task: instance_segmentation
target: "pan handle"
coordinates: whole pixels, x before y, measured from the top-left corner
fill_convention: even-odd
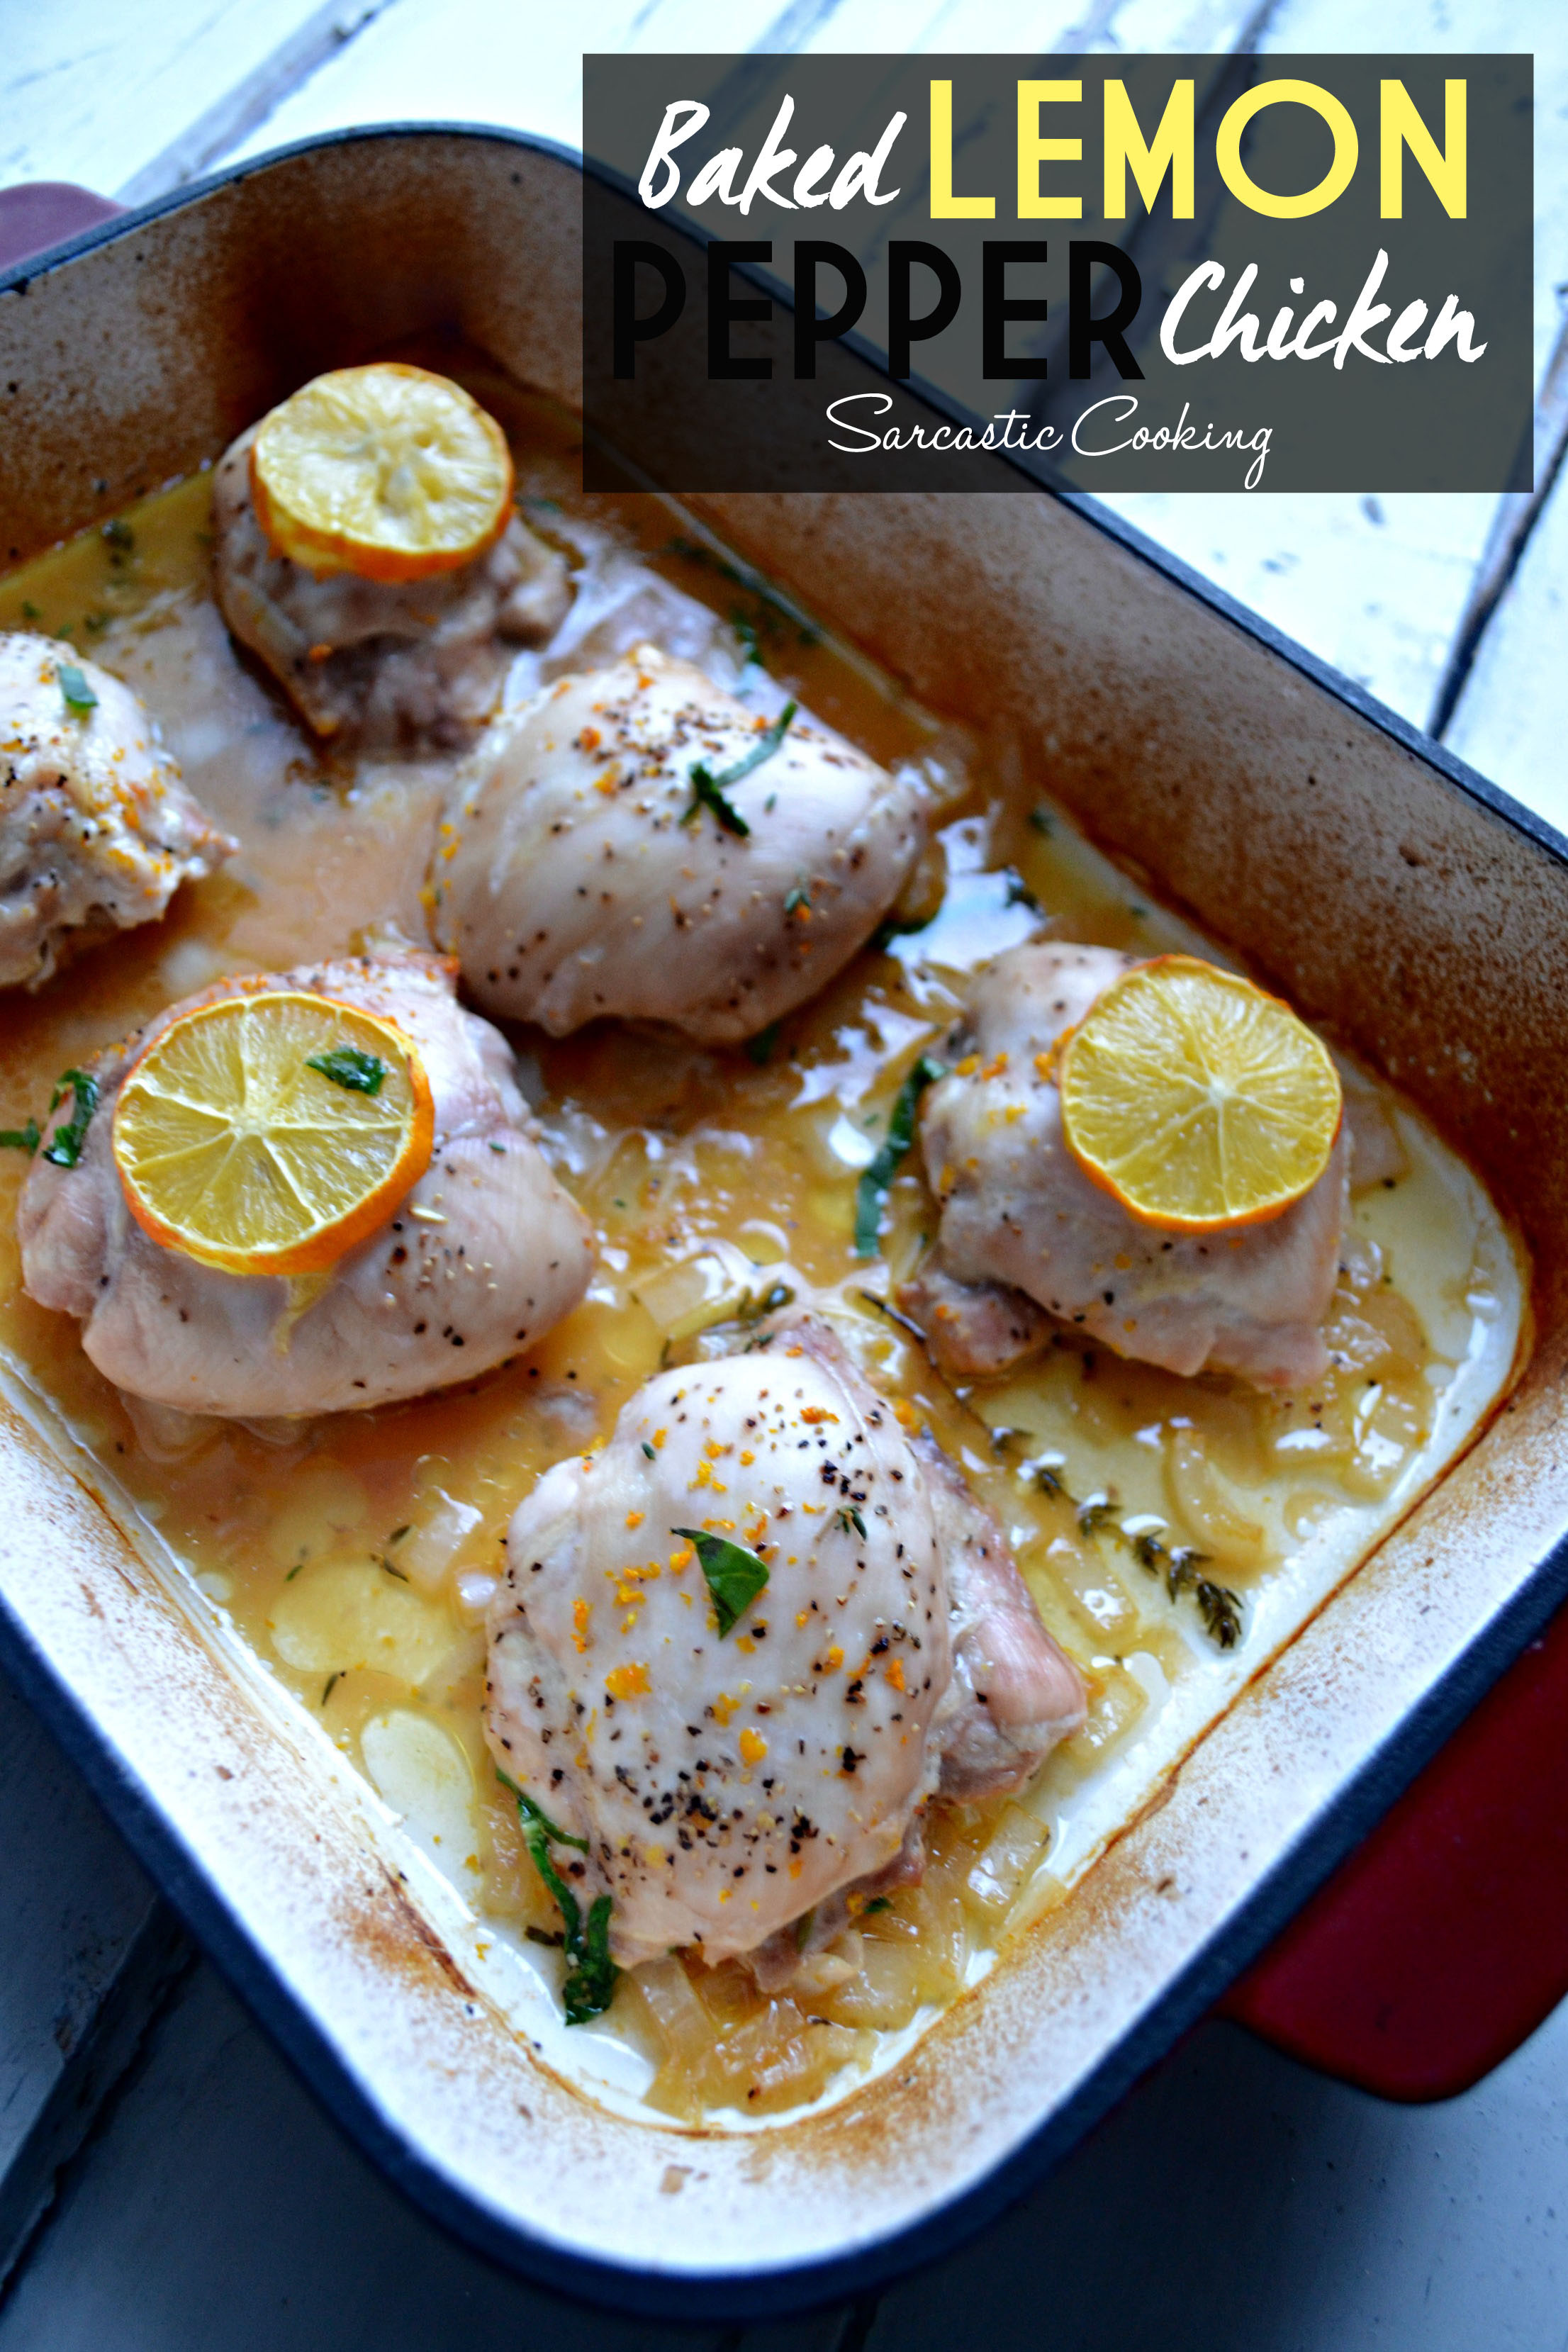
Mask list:
[[[37,182],[0,188],[0,270],[9,268],[119,215],[125,207],[86,188],[64,182]]]
[[[1388,2098],[1415,2102],[1451,2096],[1469,2087],[1522,2042],[1568,1990],[1568,1605],[1489,1692],[1357,1850],[1220,2003],[1221,2011],[1305,2063]]]

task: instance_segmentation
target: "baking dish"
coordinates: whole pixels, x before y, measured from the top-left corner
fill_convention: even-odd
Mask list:
[[[1259,1947],[1552,1609],[1568,1571],[1560,1398],[1568,1271],[1563,1176],[1567,865],[1548,830],[1080,502],[1032,494],[983,498],[705,498],[703,519],[943,711],[1049,745],[1054,789],[1103,845],[1223,938],[1424,1108],[1516,1216],[1535,1266],[1536,1349],[1520,1384],[1474,1450],[1238,1699],[1060,1909],[892,2071],[839,2106],[758,2135],[691,2134],[630,2123],[583,2099],[532,2057],[486,2000],[452,1916],[400,1866],[367,1790],[328,1767],[17,1416],[5,1423],[0,1586],[6,1658],[223,1966],[350,2130],[425,2204],[484,2249],[542,2279],[650,2314],[751,2315],[863,2287],[950,2244],[1058,2155]],[[7,452],[2,542],[14,562],[216,455],[239,426],[312,371],[447,326],[568,403],[576,390],[578,180],[572,158],[502,133],[413,129],[313,142],[96,233],[0,284]]]

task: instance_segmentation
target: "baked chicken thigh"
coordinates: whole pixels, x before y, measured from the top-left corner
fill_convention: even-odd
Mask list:
[[[86,1354],[112,1382],[137,1396],[191,1412],[245,1417],[305,1415],[381,1404],[462,1381],[523,1349],[574,1306],[588,1282],[593,1253],[586,1220],[554,1179],[534,1139],[504,1042],[489,1025],[456,1004],[450,967],[425,954],[395,961],[349,960],[279,975],[277,985],[315,992],[395,1023],[418,1049],[434,1101],[435,1143],[427,1169],[383,1225],[302,1289],[279,1276],[230,1274],[154,1240],[129,1213],[110,1144],[116,1096],[139,1049],[182,1013],[247,986],[228,982],[174,1007],[93,1066],[98,1100],[74,1167],[37,1157],[17,1211],[25,1287],[38,1304],[79,1317]],[[68,1094],[47,1132],[55,1133],[71,1108]]]
[[[497,727],[476,755],[476,771],[436,871],[437,936],[458,957],[468,989],[484,1009],[563,1034],[602,1014],[667,1023],[706,1043],[735,1042],[755,1033],[817,992],[850,959],[899,895],[923,843],[928,788],[911,770],[890,774],[847,743],[805,719],[767,723],[690,664],[645,644],[610,667],[563,677]]]
[[[215,576],[218,602],[230,629],[273,673],[316,735],[371,751],[404,745],[451,749],[469,742],[495,709],[515,649],[546,642],[573,602],[566,562],[513,515],[493,546],[458,569],[406,583],[378,581],[344,569],[318,574],[271,548],[256,511],[248,470],[257,426],[234,442],[216,467],[214,490]]]
[[[505,1773],[588,1850],[570,1864],[584,1895],[611,1895],[610,1948],[626,1964],[692,1944],[709,1959],[759,1953],[785,1928],[789,1962],[808,1942],[795,1922],[847,1914],[842,1893],[921,1874],[921,1809],[935,1792],[965,1798],[1021,1785],[1052,1746],[1084,1718],[1079,1677],[1041,1625],[995,1521],[928,1440],[912,1443],[826,1323],[805,1315],[784,1322],[750,1352],[654,1377],[627,1402],[604,1451],[557,1464],[516,1512],[489,1625],[489,1738]],[[731,1616],[721,1603],[731,1546],[745,1548],[751,1599]]]
[[[937,1247],[900,1301],[923,1326],[943,1366],[960,1376],[996,1371],[1043,1342],[1054,1318],[1119,1351],[1184,1375],[1227,1370],[1265,1387],[1301,1387],[1323,1376],[1329,1361],[1321,1328],[1333,1291],[1348,1205],[1350,1132],[1342,1127],[1320,1179],[1281,1215],[1230,1232],[1174,1234],[1141,1222],[1084,1171],[1063,1140],[1059,1094],[1052,1074],[1052,1048],[1135,959],[1098,948],[1051,942],[1021,946],[997,958],[974,982],[966,1016],[948,1044],[961,1066],[926,1093],[919,1134],[927,1176],[941,1213]]]
[[[214,826],[181,783],[178,766],[160,743],[149,714],[129,688],[67,645],[27,634],[0,634],[0,985],[41,986],[68,952],[104,935],[161,918],[180,882],[208,876],[237,845]]]

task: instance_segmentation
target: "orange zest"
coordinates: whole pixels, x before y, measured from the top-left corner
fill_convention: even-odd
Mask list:
[[[1186,955],[1166,955],[1135,967],[1104,990],[1064,1044],[1057,1065],[1065,1141],[1088,1175],[1143,1223],[1173,1232],[1200,1233],[1243,1227],[1279,1216],[1319,1181],[1334,1147],[1342,1117],[1342,1084],[1327,1048],[1288,1006],[1245,979]]]
[[[262,987],[193,1007],[155,1035],[132,1066],[114,1108],[111,1150],[131,1213],[153,1240],[216,1268],[240,1275],[290,1276],[322,1272],[385,1223],[430,1163],[435,1112],[428,1081],[414,1043],[392,1022],[321,995]],[[322,1060],[346,1076],[335,1077],[310,1065]]]

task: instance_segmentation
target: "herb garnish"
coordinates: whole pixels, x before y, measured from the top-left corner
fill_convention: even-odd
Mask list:
[[[927,1334],[913,1319],[890,1305],[887,1300],[862,1287],[859,1292],[860,1297],[923,1346],[927,1345]]]
[[[754,1553],[719,1536],[678,1526],[670,1531],[692,1542],[713,1601],[721,1639],[726,1635],[769,1582],[769,1569]]]
[[[775,1282],[758,1294],[745,1289],[737,1303],[732,1319],[747,1328],[754,1328],[759,1322],[793,1303],[795,1295],[792,1287],[782,1282]]]
[[[1151,1529],[1131,1538],[1119,1529],[1124,1542],[1147,1572],[1158,1576],[1163,1569],[1167,1595],[1173,1602],[1184,1589],[1190,1590],[1209,1635],[1221,1649],[1231,1649],[1239,1641],[1242,1631],[1242,1601],[1235,1592],[1198,1572],[1207,1562],[1205,1555],[1190,1546],[1165,1547]]]
[[[584,2023],[604,2013],[612,2002],[619,1971],[608,1954],[608,1928],[612,1905],[608,1893],[594,1898],[584,1927],[579,1900],[556,1868],[549,1850],[552,1843],[589,1852],[588,1839],[563,1831],[508,1775],[498,1770],[498,1778],[516,1797],[525,1843],[537,1872],[560,1909],[563,1926],[562,1941],[570,1967],[562,1990],[567,2025]]]
[[[61,663],[57,666],[57,677],[67,709],[74,715],[86,715],[98,707],[98,698],[79,666],[69,663]]]
[[[886,1139],[860,1177],[857,1196],[854,1247],[860,1257],[876,1255],[882,1212],[888,1192],[912,1141],[918,1103],[926,1087],[947,1075],[946,1066],[929,1055],[921,1055],[901,1086],[890,1115]]]
[[[864,1540],[867,1536],[865,1522],[858,1509],[851,1505],[839,1507],[835,1515],[836,1520],[846,1534],[853,1530]]]
[[[782,633],[782,624],[792,625],[802,646],[816,645],[822,633],[780,592],[760,575],[719,554],[703,544],[683,536],[675,536],[667,541],[663,552],[682,558],[715,573],[749,593],[754,600],[754,625],[761,634],[770,636]]]
[[[134,534],[132,526],[121,518],[114,518],[101,525],[101,536],[111,549],[121,554],[129,553],[135,546]]]
[[[1074,1510],[1079,1532],[1089,1537],[1110,1534],[1151,1576],[1162,1577],[1169,1598],[1173,1603],[1184,1591],[1190,1591],[1209,1637],[1222,1649],[1230,1650],[1239,1642],[1243,1630],[1243,1603],[1238,1594],[1199,1573],[1209,1563],[1207,1557],[1192,1546],[1166,1546],[1152,1527],[1132,1533],[1115,1517],[1117,1501],[1113,1490],[1102,1490],[1078,1504],[1060,1475],[1060,1457],[1053,1462],[1037,1460],[1027,1467],[1042,1491],[1067,1503]]]
[[[784,902],[784,912],[787,918],[802,909],[809,914],[812,910],[812,902],[807,886],[804,879],[797,879],[785,897]]]
[[[314,1069],[340,1087],[373,1097],[379,1093],[387,1071],[387,1065],[378,1056],[352,1046],[331,1048],[319,1055],[307,1057],[306,1066]]]
[[[878,927],[868,944],[870,952],[886,953],[894,939],[917,934],[930,928],[935,918],[935,912],[925,916],[907,918],[893,916],[887,917]]]
[[[751,827],[725,797],[728,791],[777,752],[796,713],[797,704],[792,699],[771,725],[760,730],[751,749],[727,769],[715,775],[701,762],[695,763],[689,772],[693,798],[679,820],[683,825],[692,824],[706,805],[724,828],[740,837],[749,837]]]
[[[779,1037],[781,1024],[775,1020],[762,1031],[746,1041],[744,1049],[750,1060],[758,1066],[765,1066],[770,1060]]]
[[[11,1130],[0,1130],[0,1148],[20,1150],[30,1155],[36,1153],[41,1136],[41,1131],[36,1119],[29,1118],[23,1129]]]
[[[74,1105],[69,1120],[57,1131],[42,1155],[47,1162],[66,1169],[74,1169],[79,1163],[87,1131],[99,1100],[99,1089],[94,1077],[74,1066],[65,1072],[52,1092],[49,1108],[51,1114],[58,1108],[68,1087],[74,1094]]]
[[[646,1457],[651,1461],[657,1458],[655,1447],[647,1441],[643,1440],[641,1449]]]

